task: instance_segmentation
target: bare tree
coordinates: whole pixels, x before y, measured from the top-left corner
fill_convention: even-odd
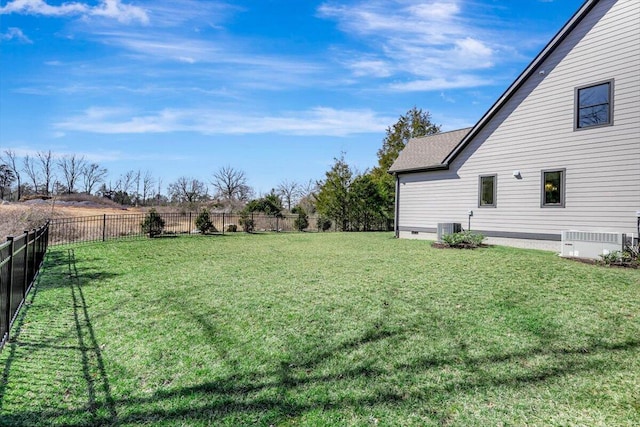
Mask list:
[[[50,191],[50,187],[53,180],[54,179],[53,174],[53,155],[50,149],[49,151],[40,151],[36,154],[40,164],[40,169],[42,177],[44,180],[43,184],[44,188],[44,194],[49,195]]]
[[[302,185],[301,184],[299,198],[297,205],[302,207],[307,213],[311,214],[316,212],[316,195],[319,190],[318,183],[310,179],[306,184]]]
[[[91,194],[95,186],[99,183],[103,181],[107,174],[107,169],[100,167],[100,165],[96,163],[89,164],[85,164],[83,168],[82,174],[83,182],[83,191],[87,194]]]
[[[140,197],[140,188],[141,176],[141,172],[139,169],[134,176],[134,179],[136,186],[135,203],[136,207],[139,203]]]
[[[154,180],[152,176],[150,171],[147,170],[144,175],[142,182],[142,204],[145,205],[146,201],[150,194],[154,185]]]
[[[162,183],[162,179],[161,176],[158,180],[157,185],[157,189],[156,198],[158,206],[160,204],[161,196]]]
[[[17,182],[17,200],[20,200],[22,187],[20,172],[19,168],[17,166],[17,158],[16,153],[12,150],[4,150],[4,154],[0,156],[0,160],[6,163],[6,164],[12,171],[15,178]]]
[[[284,180],[278,185],[277,189],[277,193],[283,200],[286,205],[288,210],[291,211],[292,205],[295,205],[296,200],[300,197],[301,193],[301,186],[297,183],[293,181]]]
[[[84,171],[86,166],[86,159],[82,156],[78,156],[75,154],[64,156],[58,159],[57,163],[61,170],[67,189],[67,193],[70,194],[74,192],[76,184],[78,180]]]
[[[135,171],[131,170],[122,175],[121,175],[117,181],[115,186],[117,191],[121,191],[125,193],[130,194],[133,184],[135,180]]]
[[[246,178],[244,172],[233,168],[229,166],[224,166],[213,174],[213,179],[211,182],[216,191],[216,196],[226,201],[247,201],[251,194],[252,190],[247,184]]]
[[[173,183],[169,184],[168,190],[171,201],[182,203],[180,202],[195,203],[207,197],[207,188],[205,183],[196,179],[182,176]]]
[[[38,194],[38,186],[40,178],[39,176],[38,169],[36,164],[35,159],[27,154],[23,159],[23,170],[27,175],[30,179],[33,185],[34,193]]]

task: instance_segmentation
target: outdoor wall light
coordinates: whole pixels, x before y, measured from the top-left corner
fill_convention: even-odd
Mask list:
[[[513,176],[518,179],[521,179],[522,177],[521,172],[518,170],[514,170],[513,172]]]

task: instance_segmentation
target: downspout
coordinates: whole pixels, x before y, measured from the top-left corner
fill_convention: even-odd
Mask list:
[[[394,221],[394,225],[395,237],[399,239],[399,211],[400,191],[400,187],[399,174],[394,174],[396,179],[395,188],[395,204]]]

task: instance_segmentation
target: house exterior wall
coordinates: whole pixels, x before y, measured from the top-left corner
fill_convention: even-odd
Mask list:
[[[426,233],[434,233],[439,222],[460,222],[465,229],[468,224],[468,211],[472,209],[471,228],[496,237],[519,238],[559,241],[562,230],[574,230],[637,233],[636,211],[640,210],[640,48],[640,2],[636,0],[601,0],[496,114],[451,164],[448,170],[398,174],[398,229],[400,237],[424,237]],[[575,130],[575,88],[609,80],[613,80],[613,125]],[[565,170],[565,207],[541,207],[542,170]],[[496,174],[497,178],[496,207],[478,207],[479,176]],[[513,176],[514,170],[521,171],[521,180]]]

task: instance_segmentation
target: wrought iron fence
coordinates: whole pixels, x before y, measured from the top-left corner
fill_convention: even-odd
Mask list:
[[[50,227],[49,243],[53,245],[75,243],[104,241],[123,238],[148,237],[142,225],[148,213],[130,214],[101,215],[82,217],[60,218],[51,220]],[[196,219],[198,214],[194,212],[160,212],[156,214],[164,221],[164,227],[160,236],[187,234],[197,234]],[[253,231],[260,232],[288,232],[299,231],[296,222],[298,215],[289,214],[277,216],[256,213],[250,215],[253,225]],[[240,214],[218,213],[210,213],[209,217],[214,227],[214,233],[224,234],[230,232],[243,230]],[[354,231],[387,231],[393,228],[393,220],[383,220],[383,221],[367,223],[367,227],[358,227],[351,225],[347,229]],[[308,219],[308,225],[302,231],[336,231],[335,223],[329,230],[319,230],[318,216],[310,215]]]
[[[53,219],[50,224],[49,242],[53,245],[74,243],[102,241],[125,238],[148,237],[142,226],[147,214],[142,213],[138,214],[104,215]],[[174,212],[172,213],[156,213],[164,222],[164,227],[160,236],[199,233],[195,224],[198,214],[194,212]],[[298,231],[296,221],[298,215],[273,216],[255,213],[251,217],[254,231],[264,231],[283,232]],[[233,230],[242,231],[241,218],[239,214],[220,213],[210,213],[209,217],[214,227],[214,233],[225,234]],[[309,226],[304,231],[315,231],[317,219],[313,217],[309,217]]]
[[[6,242],[0,245],[0,350],[8,340],[10,330],[38,274],[47,250],[49,233],[49,222],[40,228],[24,232],[21,236],[8,237]]]

